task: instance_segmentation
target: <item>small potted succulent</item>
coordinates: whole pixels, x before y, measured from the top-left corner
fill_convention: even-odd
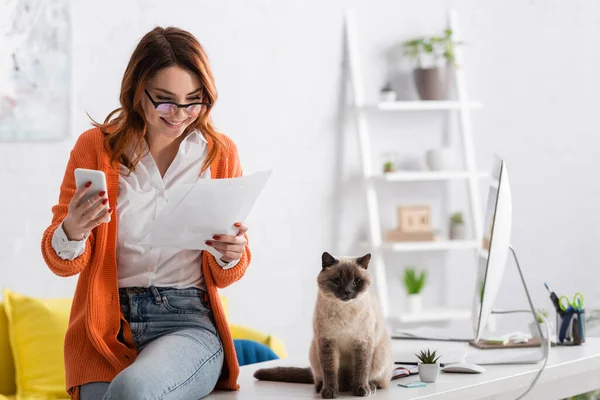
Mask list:
[[[383,102],[392,102],[396,100],[397,99],[397,95],[395,91],[393,89],[390,83],[388,82],[381,88],[380,93],[380,100]]]
[[[466,226],[464,222],[463,214],[460,212],[454,212],[450,217],[450,229],[449,236],[451,240],[462,240],[466,239]]]
[[[384,173],[388,173],[395,172],[397,169],[396,162],[397,156],[396,152],[393,151],[382,153],[383,171]]]
[[[390,173],[395,171],[395,167],[393,162],[391,161],[385,161],[383,167],[384,173]]]
[[[547,319],[548,315],[547,311],[543,309],[539,309],[537,310],[536,311],[536,318],[538,323],[539,323],[542,330],[542,333],[546,332],[544,323],[544,319],[539,315],[543,315],[547,322],[551,332],[552,332],[552,327],[550,323]],[[537,328],[537,323],[533,322],[529,324],[529,327],[532,338],[539,338],[540,336],[539,332]]]
[[[437,355],[437,351],[431,352],[428,348],[427,350],[423,350],[418,354],[416,356],[420,362],[418,369],[420,378],[422,382],[431,383],[435,383],[439,375],[440,370],[440,366],[438,362],[440,356]]]
[[[412,313],[419,312],[422,308],[422,296],[421,292],[423,288],[427,275],[426,271],[422,271],[418,275],[415,268],[410,267],[405,269],[404,276],[404,282],[407,292],[408,296],[407,301],[407,312]]]

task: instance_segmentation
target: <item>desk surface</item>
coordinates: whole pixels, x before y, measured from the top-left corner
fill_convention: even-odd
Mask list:
[[[418,375],[394,380],[388,389],[379,391],[370,397],[393,400],[424,399],[430,400],[475,399],[514,399],[527,389],[541,366],[542,362],[538,364],[522,365],[485,365],[486,372],[474,375],[441,373],[437,382],[421,388],[405,388],[398,386],[398,382],[414,380],[418,380]],[[534,389],[527,397],[533,399],[558,399],[600,388],[600,338],[589,338],[583,346],[566,347],[558,346],[551,349],[550,358],[546,367]],[[218,391],[209,396],[210,399],[226,400],[231,399],[313,399],[321,397],[315,394],[313,385],[257,381],[252,375],[256,369],[274,366],[308,366],[307,358],[279,360],[245,366],[241,368],[239,380],[240,390],[233,392]],[[394,350],[396,354],[414,353],[423,348],[433,348],[448,352],[475,351],[465,343],[440,342],[409,340],[394,340]],[[347,393],[342,393],[339,398],[356,398]],[[508,349],[503,351],[521,351]]]

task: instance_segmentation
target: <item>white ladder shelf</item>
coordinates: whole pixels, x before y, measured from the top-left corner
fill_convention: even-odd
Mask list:
[[[365,104],[358,44],[358,33],[356,15],[352,9],[347,9],[345,15],[345,49],[347,74],[352,94],[352,111],[354,115],[360,150],[362,173],[368,213],[368,243],[362,243],[370,249],[372,256],[371,264],[374,271],[376,287],[384,316],[390,319],[390,310],[384,251],[403,252],[417,252],[463,250],[474,250],[476,260],[481,241],[482,225],[482,214],[479,191],[479,180],[488,177],[488,173],[477,170],[472,134],[470,113],[471,109],[481,108],[481,103],[470,101],[467,96],[464,68],[454,68],[454,81],[457,100],[444,101],[404,101],[382,102],[373,105]],[[426,111],[457,112],[459,116],[459,124],[465,167],[465,171],[434,171],[398,172],[383,174],[374,174],[373,167],[368,120],[369,113],[378,112],[400,112]],[[379,180],[386,182],[413,182],[466,180],[469,197],[469,218],[474,239],[461,241],[405,242],[383,242],[377,191],[374,183]],[[446,308],[436,308],[414,315],[404,314],[396,317],[401,322],[416,322],[441,321],[455,319],[468,319],[471,311]],[[449,26],[453,33],[454,40],[461,41],[456,12],[449,11]],[[463,66],[462,50],[458,46],[455,50],[455,59],[458,65]],[[443,289],[443,297],[448,298],[447,290]],[[445,274],[445,268],[440,273]]]

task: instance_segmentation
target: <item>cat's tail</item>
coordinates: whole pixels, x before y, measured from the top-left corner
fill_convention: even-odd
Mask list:
[[[254,377],[260,380],[295,383],[303,383],[310,384],[314,383],[314,380],[312,372],[310,368],[288,367],[275,367],[273,368],[266,368],[257,370],[254,374]]]

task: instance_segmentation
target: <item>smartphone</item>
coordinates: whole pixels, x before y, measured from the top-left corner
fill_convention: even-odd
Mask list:
[[[85,186],[86,183],[91,182],[91,185],[88,191],[84,197],[82,201],[86,201],[91,198],[95,201],[99,198],[99,192],[103,191],[107,192],[107,186],[106,179],[105,175],[103,171],[88,169],[81,168],[77,168],[74,172],[75,176],[76,188],[79,189]],[[107,211],[109,207],[108,201],[105,207]]]
[[[426,384],[420,381],[412,381],[414,382],[400,383],[397,385],[403,387],[408,388],[422,387],[426,386]]]

